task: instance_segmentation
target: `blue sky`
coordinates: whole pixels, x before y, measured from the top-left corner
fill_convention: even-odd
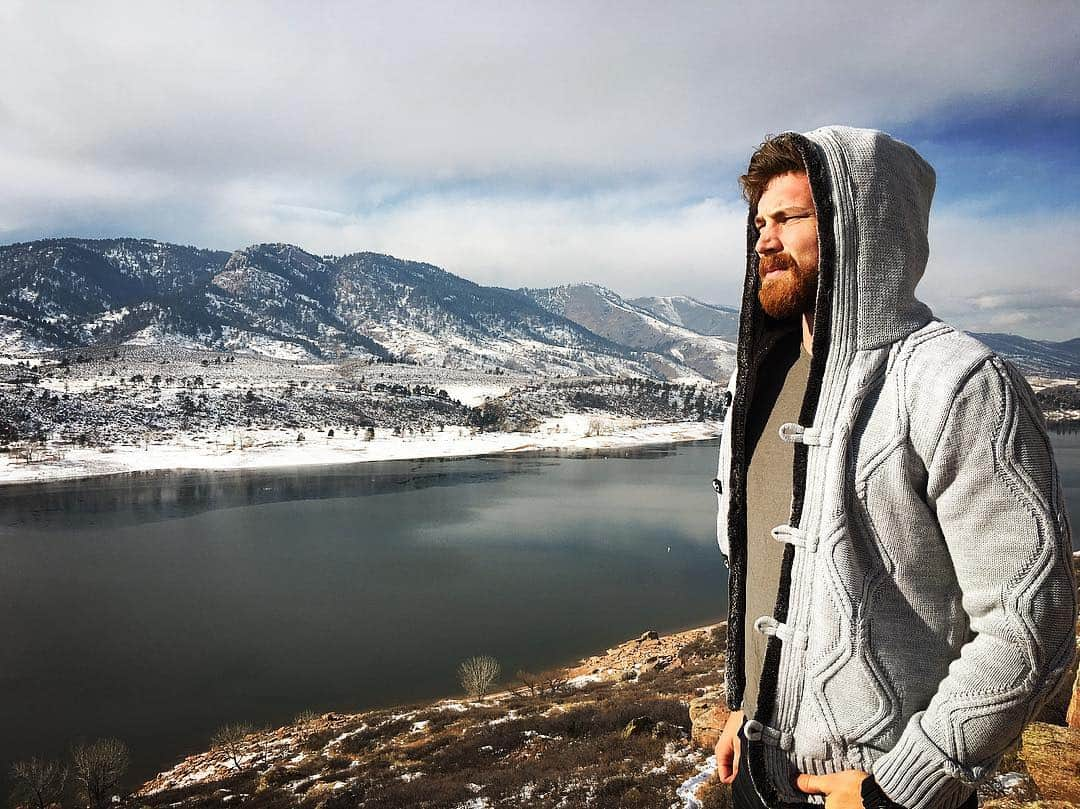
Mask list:
[[[896,127],[893,134],[914,145],[935,166],[938,176],[937,202],[947,204],[961,204],[972,201],[984,205],[990,213],[1008,215],[1025,210],[1052,210],[1080,202],[1080,110],[1050,109],[1020,101],[985,108],[981,105],[966,108],[940,110],[934,115]]]
[[[821,2],[811,15],[802,3],[486,2],[313,2],[63,3],[4,1],[0,12],[0,243],[60,235],[143,236],[228,250],[263,241],[287,241],[321,254],[374,250],[431,262],[482,283],[516,287],[596,280],[626,295],[685,294],[728,305],[739,299],[745,211],[734,180],[765,133],[837,123],[881,128],[914,145],[936,168],[939,182],[931,227],[931,262],[919,293],[942,316],[968,328],[1063,340],[1080,334],[1080,148],[1080,17],[1073,2],[906,4]]]

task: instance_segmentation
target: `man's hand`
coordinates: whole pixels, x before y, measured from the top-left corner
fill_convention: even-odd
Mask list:
[[[737,775],[741,751],[741,745],[738,735],[743,719],[743,712],[739,710],[731,713],[726,722],[725,726],[715,747],[715,754],[717,765],[717,775],[722,783],[731,784]]]
[[[805,794],[826,795],[825,805],[826,809],[863,809],[861,790],[862,781],[868,777],[868,773],[857,770],[845,770],[837,773],[822,775],[800,774],[796,780],[796,787]]]

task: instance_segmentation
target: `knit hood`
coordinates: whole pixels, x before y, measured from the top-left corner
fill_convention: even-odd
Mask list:
[[[935,185],[934,170],[914,149],[880,131],[828,125],[796,137],[805,162],[818,217],[819,239],[819,285],[815,318],[815,355],[820,337],[823,348],[840,348],[844,353],[881,347],[897,340],[926,324],[932,316],[928,307],[914,297],[915,288],[924,272],[929,252],[927,236],[929,213]],[[758,303],[758,256],[753,250],[759,234],[754,224],[755,211],[749,211],[747,233],[747,266],[743,303],[757,312],[744,312],[744,319],[763,320],[761,327],[765,332],[791,325],[771,322]]]

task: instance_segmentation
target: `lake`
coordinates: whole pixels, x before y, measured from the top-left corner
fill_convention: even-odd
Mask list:
[[[206,749],[211,732],[228,721],[283,725],[302,709],[352,711],[455,694],[458,662],[477,653],[495,656],[508,679],[519,668],[536,670],[576,660],[652,628],[662,632],[721,620],[726,610],[726,572],[714,540],[716,441],[574,456],[508,456],[244,472],[195,472],[125,476],[0,489],[0,630],[3,640],[0,673],[0,779],[12,760],[33,755],[63,756],[73,741],[115,735],[133,749],[132,784],[165,768],[185,754]],[[1073,526],[1080,526],[1080,433],[1052,437]]]
[[[227,721],[284,724],[303,709],[350,711],[459,693],[456,666],[469,655],[490,654],[498,659],[507,678],[520,668],[535,670],[579,659],[649,629],[665,631],[721,620],[726,610],[726,570],[715,544],[715,441],[574,457],[505,456],[454,460],[408,461],[239,473],[193,472],[102,478],[0,490],[0,631],[4,640],[0,680],[0,765],[31,755],[63,756],[73,740],[115,735],[131,746],[134,778],[148,777],[185,754],[206,749],[211,732]]]

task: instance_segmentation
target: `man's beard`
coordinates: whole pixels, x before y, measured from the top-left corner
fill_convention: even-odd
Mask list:
[[[761,282],[758,294],[759,302],[766,313],[775,319],[786,319],[812,310],[815,300],[817,285],[817,268],[805,269],[799,267],[791,256],[786,253],[765,255],[760,258],[758,271]],[[787,271],[783,275],[766,280],[766,273],[778,269]]]

